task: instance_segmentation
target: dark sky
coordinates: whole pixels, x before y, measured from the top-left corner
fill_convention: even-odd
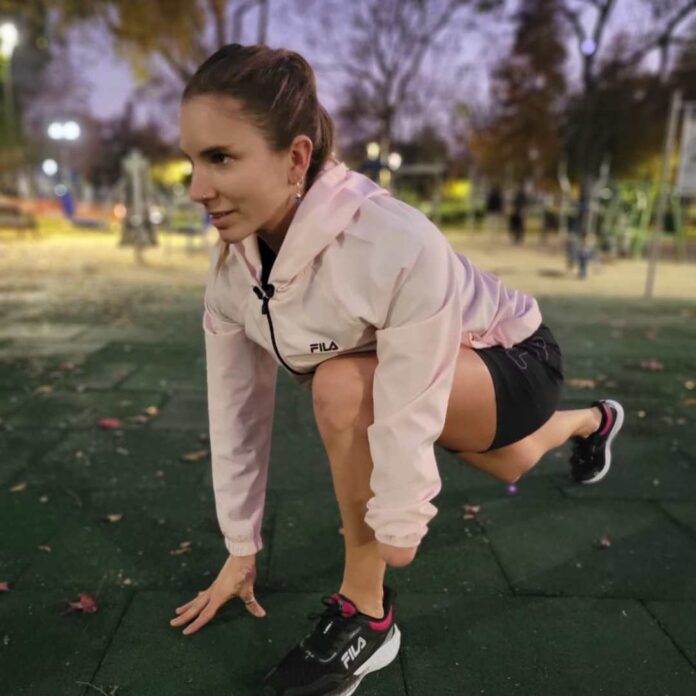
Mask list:
[[[75,65],[79,66],[80,76],[92,85],[89,94],[89,108],[96,116],[109,117],[121,112],[126,101],[133,88],[133,82],[128,64],[111,50],[108,39],[103,34],[83,29],[75,34],[70,50]],[[473,65],[470,75],[471,86],[476,86],[480,98],[485,98],[486,84],[486,75],[495,56],[490,51],[490,37],[483,38],[472,36],[467,43],[467,58]],[[631,33],[643,31],[648,28],[647,18],[639,11],[641,4],[640,0],[618,0],[618,6],[609,28],[611,34],[629,29]],[[277,12],[271,13],[268,43],[273,46],[282,46],[296,50],[306,55],[308,50],[298,35],[287,31],[287,26],[281,21]],[[328,79],[318,75],[318,82],[321,99],[331,111],[332,97],[321,84]],[[504,51],[510,35],[509,29],[501,29],[496,37],[497,51]],[[577,54],[577,49],[573,40],[569,45],[569,53],[571,57]],[[585,20],[588,27],[592,19],[592,12],[587,12]],[[283,0],[274,0],[278,3]]]

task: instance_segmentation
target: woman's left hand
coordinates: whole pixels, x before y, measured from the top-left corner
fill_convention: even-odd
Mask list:
[[[404,567],[411,563],[415,557],[418,546],[402,548],[389,545],[378,542],[378,548],[380,557],[390,566],[395,567]]]

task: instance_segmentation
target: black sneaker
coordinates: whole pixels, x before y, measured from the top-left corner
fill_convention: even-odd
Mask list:
[[[571,438],[573,444],[573,451],[570,461],[572,468],[572,475],[576,482],[586,484],[596,483],[606,476],[611,466],[611,445],[613,440],[622,427],[624,419],[624,412],[622,407],[618,402],[611,400],[600,400],[592,403],[591,407],[598,407],[603,416],[598,430],[587,437],[575,436]]]
[[[378,620],[360,613],[349,599],[338,593],[321,598],[326,607],[323,613],[309,615],[309,619],[320,619],[313,630],[299,642],[264,679],[264,696],[347,696],[355,692],[364,676],[385,667],[395,659],[399,651],[401,634],[394,621],[394,600],[397,592],[384,586],[384,619]]]

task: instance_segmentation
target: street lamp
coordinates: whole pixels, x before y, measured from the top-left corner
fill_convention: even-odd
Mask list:
[[[74,141],[80,138],[81,132],[81,128],[79,124],[73,120],[63,122],[55,121],[50,123],[47,129],[47,134],[50,139],[57,141]],[[67,166],[67,151],[61,146],[60,151],[61,172],[63,181],[67,179],[65,175],[65,170]]]
[[[13,53],[17,45],[19,37],[16,26],[10,22],[6,22],[0,25],[0,55],[2,58],[2,66],[3,92],[5,111],[5,130],[8,143],[12,141],[14,133],[14,106],[11,67],[11,62]]]
[[[50,139],[57,140],[77,140],[81,134],[81,129],[78,123],[74,121],[60,122],[51,122],[46,131]]]

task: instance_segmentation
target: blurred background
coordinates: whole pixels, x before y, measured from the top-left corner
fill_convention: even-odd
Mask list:
[[[185,191],[191,168],[178,150],[177,111],[181,89],[198,64],[225,42],[264,43],[299,50],[316,69],[320,98],[337,121],[340,157],[428,214],[438,225],[520,245],[530,237],[556,248],[565,261],[565,272],[586,278],[594,260],[667,256],[683,261],[696,259],[696,101],[696,0],[352,0],[55,0],[0,0],[1,105],[0,158],[0,238],[82,231],[113,235],[121,247],[132,247],[140,264],[145,248],[184,242],[188,252],[207,247],[214,236],[200,207],[190,204]]]

